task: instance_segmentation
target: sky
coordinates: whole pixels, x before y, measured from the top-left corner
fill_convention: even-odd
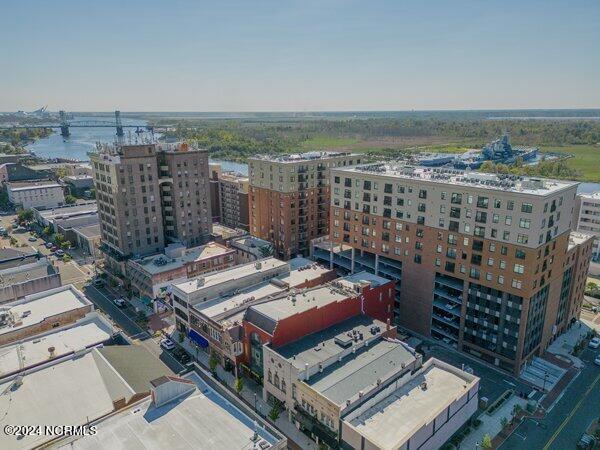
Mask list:
[[[0,111],[31,110],[47,104],[51,110],[86,111],[316,111],[547,108],[600,108],[600,0],[472,0],[302,0],[205,1],[151,0],[1,0],[0,15]]]

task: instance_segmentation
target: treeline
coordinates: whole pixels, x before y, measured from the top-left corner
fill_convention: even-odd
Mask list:
[[[567,166],[564,160],[552,161],[554,160],[544,160],[535,165],[523,165],[521,161],[517,161],[516,165],[510,166],[500,163],[494,163],[490,161],[485,161],[480,168],[480,172],[504,174],[524,175],[555,179],[568,179],[572,180],[578,178],[582,175],[576,170]]]
[[[20,129],[17,128],[13,129],[4,129],[0,130],[0,152],[10,154],[18,154],[27,152],[24,148],[25,145],[38,139],[48,137],[52,132],[52,130],[48,128],[38,129]]]
[[[438,138],[446,139],[450,142],[459,142],[478,147],[501,136],[505,132],[510,132],[512,144],[544,146],[556,146],[600,143],[600,121],[582,119],[578,120],[461,120],[426,118],[370,118],[368,119],[338,119],[262,121],[258,120],[213,120],[193,119],[181,120],[174,126],[174,130],[167,133],[168,138],[191,139],[206,147],[215,157],[239,160],[244,160],[247,156],[258,153],[281,153],[298,150],[299,144],[316,136],[349,137],[364,141],[389,137],[422,138]],[[159,120],[155,123],[165,125],[166,121]]]

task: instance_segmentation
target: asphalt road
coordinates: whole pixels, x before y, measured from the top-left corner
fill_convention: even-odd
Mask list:
[[[540,426],[531,420],[524,421],[501,447],[503,449],[541,449],[545,450],[564,449],[574,449],[581,435],[595,418],[600,417],[600,366],[594,365],[593,360],[598,354],[598,350],[585,349],[580,357],[588,364],[567,388],[562,397],[554,406],[544,419],[540,421]]]
[[[94,303],[97,308],[101,310],[113,320],[124,332],[129,337],[136,340],[169,367],[173,372],[178,373],[186,370],[186,367],[176,360],[169,351],[166,351],[160,347],[159,340],[153,338],[134,321],[129,314],[134,314],[133,308],[120,308],[113,303],[114,296],[105,289],[96,287],[92,285],[87,285],[83,287],[83,291],[90,300]]]

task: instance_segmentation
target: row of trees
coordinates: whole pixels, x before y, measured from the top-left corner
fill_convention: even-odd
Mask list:
[[[564,160],[553,161],[551,160],[545,160],[535,165],[523,165],[521,161],[512,166],[500,163],[494,163],[490,161],[485,161],[481,166],[480,171],[488,173],[507,174],[534,176],[557,179],[576,179],[582,175],[576,170],[568,166]]]

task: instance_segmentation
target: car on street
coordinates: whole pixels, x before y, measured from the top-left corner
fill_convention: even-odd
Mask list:
[[[103,280],[99,278],[95,278],[97,279],[94,279],[93,284],[94,286],[99,287],[103,286]]]
[[[53,245],[53,244],[48,242],[48,243],[45,244],[45,247],[48,249],[52,249]]]
[[[66,253],[61,249],[57,249],[59,250],[56,250],[55,254],[57,255],[55,256],[61,257]]]
[[[183,349],[181,348],[177,348],[173,353],[173,355],[180,363],[185,364],[190,363],[191,359],[190,355]]]
[[[600,366],[600,354],[599,357],[598,355],[594,361],[595,364],[599,366]]]
[[[168,350],[172,350],[175,348],[175,344],[172,340],[168,339],[165,338],[160,341],[160,345],[163,349]]]
[[[37,240],[37,238],[33,236],[32,236],[28,238],[28,241],[31,242],[36,242]]]
[[[588,344],[588,346],[589,348],[596,349],[600,347],[600,337],[594,337],[593,340],[592,338]]]
[[[124,299],[120,298],[115,298],[114,300],[113,298],[113,303],[120,308],[124,308],[126,305],[126,303]]]

